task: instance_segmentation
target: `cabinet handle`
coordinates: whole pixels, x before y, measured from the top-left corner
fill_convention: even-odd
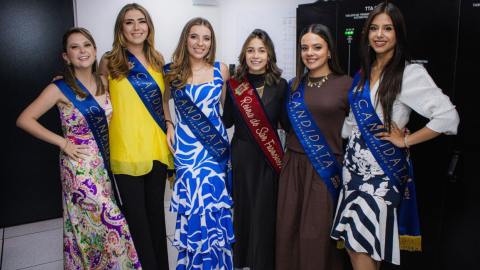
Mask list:
[[[458,162],[460,151],[454,151],[453,157],[452,157],[451,161],[447,174],[450,178],[451,183],[452,182],[456,182],[456,175],[454,175],[456,166]]]

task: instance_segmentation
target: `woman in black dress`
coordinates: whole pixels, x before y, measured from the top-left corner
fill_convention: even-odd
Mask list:
[[[279,124],[285,131],[289,131],[290,125],[285,107],[285,101],[287,89],[287,82],[281,78],[281,71],[277,66],[273,42],[265,31],[256,28],[247,38],[239,56],[239,64],[235,71],[235,75],[228,81],[227,88],[228,94],[226,99],[223,117],[224,122],[227,128],[235,126],[235,132],[231,142],[233,177],[234,215],[234,229],[236,241],[234,245],[234,267],[239,268],[248,267],[255,270],[270,270],[275,269],[275,243],[276,211],[279,171],[284,153],[277,134],[277,128]],[[251,98],[258,103],[250,102]]]

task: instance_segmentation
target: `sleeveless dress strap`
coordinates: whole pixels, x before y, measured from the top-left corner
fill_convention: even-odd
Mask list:
[[[214,67],[214,84],[216,85],[221,84],[219,85],[223,85],[223,78],[221,73],[220,62],[215,62]]]

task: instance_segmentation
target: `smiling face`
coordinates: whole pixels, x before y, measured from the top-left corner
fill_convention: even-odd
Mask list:
[[[328,59],[330,53],[327,42],[320,36],[314,33],[306,33],[301,39],[301,54],[303,62],[310,71],[310,76],[314,77],[318,77],[323,76],[329,72]]]
[[[254,74],[261,74],[265,73],[266,69],[266,65],[269,60],[266,46],[262,40],[258,38],[254,38],[248,43],[245,56],[247,65],[249,69],[249,73]]]
[[[382,13],[375,16],[375,17],[370,25],[368,37],[369,37],[369,43],[371,47],[376,52],[377,56],[389,58],[393,56],[396,44],[397,43],[395,31],[391,17],[387,13]]]
[[[195,25],[190,28],[189,33],[187,39],[187,47],[190,58],[199,59],[203,59],[208,53],[210,49],[211,43],[211,32],[209,28],[203,25]]]
[[[129,45],[143,45],[143,43],[147,37],[149,31],[147,22],[145,16],[141,11],[136,9],[133,9],[126,12],[124,17],[123,28],[123,34],[128,42]]]
[[[94,47],[91,41],[81,33],[73,33],[67,38],[66,52],[62,54],[63,58],[67,63],[71,63],[74,68],[90,68],[95,61],[96,54],[97,50]]]

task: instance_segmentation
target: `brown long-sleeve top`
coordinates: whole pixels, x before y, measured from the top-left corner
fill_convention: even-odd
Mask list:
[[[328,143],[333,152],[340,162],[343,154],[343,147],[341,133],[344,120],[348,113],[350,108],[348,99],[348,95],[353,81],[351,77],[344,75],[339,75],[331,73],[326,81],[319,87],[306,85],[304,99],[307,107]],[[305,152],[295,132],[290,132],[287,147],[290,150],[300,153],[305,153]],[[310,77],[310,82],[318,82],[325,77],[314,78]],[[307,74],[304,79],[308,81]]]

